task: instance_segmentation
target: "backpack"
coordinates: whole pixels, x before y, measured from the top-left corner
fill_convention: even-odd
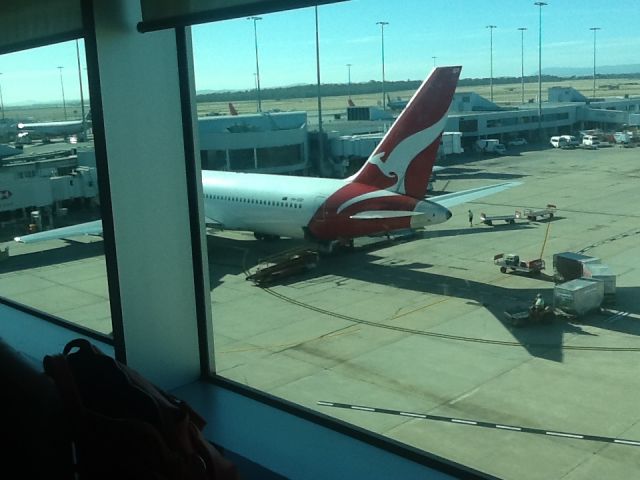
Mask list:
[[[137,372],[100,351],[97,347],[85,339],[74,339],[65,346],[62,354],[46,356],[43,361],[45,371],[54,381],[61,395],[70,424],[73,458],[76,475],[78,479],[199,480],[239,480],[235,466],[204,438],[201,431],[206,422],[187,403],[159,389]]]

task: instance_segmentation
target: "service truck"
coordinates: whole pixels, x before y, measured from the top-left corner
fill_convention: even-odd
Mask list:
[[[506,153],[506,147],[496,139],[477,139],[475,146],[476,150],[483,153],[493,153],[502,155]]]

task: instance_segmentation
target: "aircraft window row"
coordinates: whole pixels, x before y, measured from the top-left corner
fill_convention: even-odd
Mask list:
[[[208,194],[204,196],[209,199],[217,200],[230,201],[244,203],[254,204],[259,205],[280,207],[291,208],[301,208],[302,204],[298,203],[294,203],[278,201],[264,200],[253,199],[247,198],[226,196],[220,195],[214,195]]]

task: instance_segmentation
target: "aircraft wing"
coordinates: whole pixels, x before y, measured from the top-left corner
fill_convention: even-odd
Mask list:
[[[102,220],[97,220],[66,227],[57,228],[49,230],[13,238],[16,242],[27,243],[37,242],[45,240],[66,238],[74,236],[87,235],[103,235]]]
[[[205,216],[205,223],[207,227],[210,227],[215,229],[224,230],[224,226],[223,223],[219,221],[208,216]]]
[[[448,208],[463,203],[471,201],[500,192],[521,184],[521,182],[508,182],[499,184],[482,187],[441,195],[429,197],[428,200],[432,202]]]

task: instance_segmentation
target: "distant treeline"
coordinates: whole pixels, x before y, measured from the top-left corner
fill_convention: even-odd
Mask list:
[[[341,84],[321,84],[321,92],[322,96],[341,96],[380,93],[382,89],[381,81],[371,81],[363,83]],[[297,98],[315,98],[317,94],[317,85],[311,84],[264,89],[260,91],[262,100],[283,100]],[[196,96],[196,102],[221,102],[251,100],[256,100],[256,89],[240,91],[230,91],[200,94]],[[422,82],[414,79],[405,81],[385,81],[385,91],[390,93],[402,91],[416,90]],[[490,85],[490,78],[463,78],[458,81],[458,87]],[[590,76],[583,76],[563,77],[551,75],[542,75],[542,82],[559,82],[568,80],[587,79],[594,78]],[[521,77],[498,77],[493,79],[493,85],[521,83]],[[635,79],[640,78],[640,74],[608,74],[597,77],[610,79],[621,78]],[[526,76],[524,79],[526,83],[538,82],[538,75],[534,76]]]

